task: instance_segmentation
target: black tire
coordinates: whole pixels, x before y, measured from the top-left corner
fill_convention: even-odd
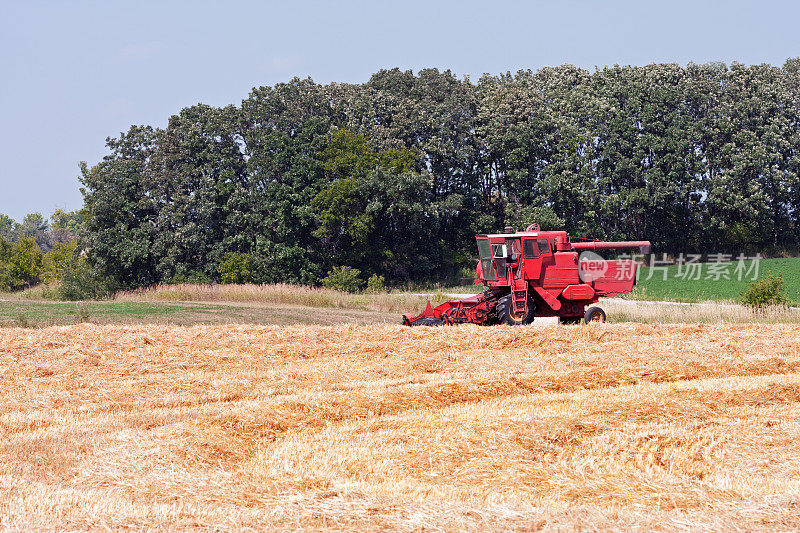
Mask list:
[[[413,327],[416,326],[442,326],[442,320],[432,317],[425,317],[416,320],[409,325]]]
[[[599,307],[591,307],[586,310],[584,317],[585,324],[588,324],[592,322],[601,323],[606,323],[606,315],[604,311]]]
[[[529,293],[527,297],[527,311],[525,315],[521,317],[512,316],[512,299],[511,294],[508,294],[499,299],[496,308],[497,315],[501,324],[514,325],[525,325],[530,324],[534,320],[536,309],[535,304]]]

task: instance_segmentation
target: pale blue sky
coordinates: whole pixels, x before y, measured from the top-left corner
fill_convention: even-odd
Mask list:
[[[0,0],[0,211],[20,221],[27,212],[39,211],[48,216],[56,208],[71,210],[82,206],[78,180],[78,161],[98,162],[105,153],[104,141],[135,124],[165,125],[168,117],[186,106],[201,102],[213,105],[239,104],[254,86],[270,85],[299,76],[311,76],[316,82],[365,82],[378,68],[447,68],[476,80],[480,75],[569,63],[589,69],[617,63],[639,65],[655,62],[701,63],[711,61],[783,64],[786,58],[800,56],[800,2],[786,0],[736,1],[633,0],[501,1],[334,1],[252,2],[157,1],[117,2]]]

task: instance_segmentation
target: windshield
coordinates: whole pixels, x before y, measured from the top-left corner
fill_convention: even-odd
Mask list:
[[[495,280],[496,276],[494,270],[492,259],[492,248],[487,238],[478,238],[477,241],[481,266],[482,276],[483,280]]]
[[[488,259],[492,259],[492,253],[491,248],[488,239],[477,239],[478,248],[479,252],[479,257],[481,260]]]

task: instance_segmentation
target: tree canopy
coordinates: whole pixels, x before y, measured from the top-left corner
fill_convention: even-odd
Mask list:
[[[474,264],[473,234],[536,222],[549,229],[564,228],[571,234],[604,239],[649,239],[662,252],[757,251],[795,250],[800,230],[800,59],[789,59],[782,67],[738,64],[615,66],[590,72],[570,65],[482,77],[476,82],[431,68],[418,71],[380,70],[366,84],[318,84],[307,78],[254,89],[239,107],[192,106],[171,117],[165,129],[137,125],[106,142],[110,152],[98,165],[82,167],[86,245],[91,261],[120,288],[182,280],[220,280],[220,271],[230,272],[232,259],[247,266],[248,279],[258,282],[318,283],[334,267],[346,266],[394,282],[441,279]],[[37,239],[42,220],[25,220],[25,235]],[[0,218],[0,235],[11,231]]]

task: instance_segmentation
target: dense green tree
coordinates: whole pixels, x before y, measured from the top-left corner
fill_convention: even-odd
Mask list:
[[[107,297],[112,290],[109,279],[99,274],[84,256],[73,255],[64,262],[58,287],[56,293],[60,299],[74,301],[78,300],[99,299]]]
[[[160,280],[183,279],[199,274],[211,278],[217,274],[216,266],[222,258],[231,239],[236,240],[239,228],[227,224],[231,199],[244,184],[245,162],[238,133],[238,111],[232,107],[217,109],[202,104],[182,110],[180,114],[170,118],[167,128],[158,134],[158,143],[150,161],[153,175],[158,177],[152,184],[151,201],[158,215],[154,221],[154,236],[151,252],[156,262],[156,273]]]
[[[379,168],[372,172],[363,184],[364,197],[369,199],[364,212],[373,219],[367,247],[368,253],[365,264],[365,272],[385,275],[396,281],[434,278],[443,274],[453,274],[455,267],[464,261],[458,254],[463,250],[447,235],[446,227],[454,212],[460,207],[453,195],[439,200],[430,194],[433,175],[426,171],[421,172],[407,171],[399,174],[393,169]]]
[[[68,243],[76,240],[84,235],[84,210],[78,210],[70,212],[66,212],[61,209],[56,209],[50,218],[51,223],[50,227],[54,244],[59,243]]]
[[[253,260],[249,254],[238,252],[227,252],[223,257],[218,267],[218,271],[220,275],[220,281],[225,284],[245,283],[249,283],[253,281],[255,272],[254,271]]]
[[[377,192],[369,176],[378,169],[398,174],[411,171],[414,164],[414,154],[408,149],[391,148],[377,151],[370,146],[365,136],[348,129],[341,129],[331,133],[326,147],[322,153],[325,176],[331,182],[313,198],[311,203],[318,220],[318,227],[312,235],[321,239],[331,252],[329,259],[336,263],[354,265],[369,269],[369,256],[375,255],[375,249],[369,245],[378,230],[374,205]],[[430,182],[423,184],[428,188],[421,193],[430,195]]]
[[[247,166],[244,186],[235,193],[231,203],[228,224],[238,228],[238,234],[230,239],[227,248],[233,251],[250,252],[258,266],[259,282],[319,283],[323,272],[321,266],[324,255],[312,232],[316,229],[316,219],[310,202],[325,185],[322,154],[327,144],[330,128],[343,120],[338,95],[342,89],[338,86],[321,87],[310,80],[296,79],[289,83],[255,89],[242,104],[242,133]]]
[[[26,238],[32,238],[37,244],[43,252],[47,252],[53,244],[52,234],[50,232],[49,224],[46,218],[40,213],[30,213],[25,216],[22,222],[14,225],[13,236],[14,240]]]
[[[781,67],[735,64],[615,66],[589,72],[571,65],[483,77],[476,83],[433,68],[419,71],[381,70],[363,84],[318,84],[307,78],[254,89],[239,107],[191,106],[172,118],[165,130],[137,126],[107,142],[111,153],[95,167],[82,167],[86,209],[75,216],[55,215],[43,248],[62,241],[58,231],[82,236],[93,267],[122,288],[181,279],[221,280],[219,265],[237,253],[251,258],[251,278],[257,282],[317,283],[336,266],[347,266],[392,282],[448,276],[475,262],[473,233],[495,231],[508,224],[521,228],[532,222],[588,238],[649,239],[663,252],[762,251],[798,248],[800,217],[800,59],[790,59]],[[82,216],[77,232],[64,222]]]
[[[153,251],[159,220],[158,203],[163,200],[157,196],[160,177],[152,168],[151,159],[158,145],[159,132],[148,126],[132,126],[129,131],[116,138],[108,138],[106,144],[111,152],[98,165],[91,167],[81,163],[81,180],[85,204],[88,254],[100,274],[112,280],[114,286],[122,288],[152,285],[163,280],[157,270],[158,261]]]
[[[14,220],[7,215],[0,213],[0,239],[3,239],[9,241],[13,238],[13,232],[15,224]]]

